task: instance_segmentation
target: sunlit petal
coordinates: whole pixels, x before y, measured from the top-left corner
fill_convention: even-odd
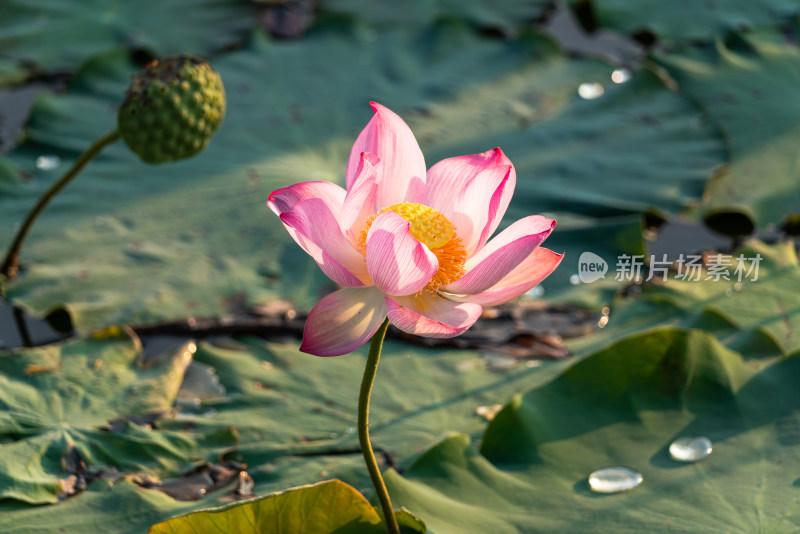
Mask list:
[[[313,307],[305,324],[303,339],[300,350],[307,353],[319,356],[335,356],[349,353],[364,345],[379,328],[386,316],[386,308],[383,294],[374,287],[368,288],[349,288],[341,289],[325,297]]]
[[[379,104],[370,102],[374,115],[357,139],[351,150],[346,175],[346,183],[348,190],[356,180],[363,152],[373,153],[380,159],[382,168],[378,183],[376,202],[378,209],[402,202],[422,202],[425,194],[426,167],[423,155],[411,130],[401,118],[389,109]]]
[[[427,294],[417,296],[397,297],[386,297],[386,303],[388,316],[393,325],[405,332],[426,337],[439,338],[446,338],[458,336],[475,323],[482,313],[482,307],[474,303],[454,302],[438,297]]]
[[[370,284],[364,258],[343,234],[337,221],[324,200],[317,198],[310,198],[299,202],[289,211],[282,214],[280,218],[298,244],[313,258],[327,276],[339,285],[347,287],[358,287]]]
[[[463,295],[444,293],[447,298],[456,301],[471,302],[486,306],[496,306],[510,301],[524,294],[540,283],[558,267],[564,255],[556,253],[543,247],[538,247],[532,253],[515,268],[498,282],[488,289],[477,294]]]
[[[519,265],[549,236],[556,224],[554,220],[539,216],[529,216],[514,223],[489,242],[474,256],[466,261],[465,265],[466,273],[462,278],[442,288],[448,292],[458,294],[475,294],[485,291],[495,285]]]

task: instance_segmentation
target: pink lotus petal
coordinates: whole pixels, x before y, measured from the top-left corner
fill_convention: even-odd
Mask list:
[[[510,161],[498,147],[484,153],[445,159],[434,165],[427,173],[427,184],[425,204],[437,209],[454,224],[469,256],[479,250],[496,229],[506,210],[513,194],[516,182],[516,173]]]
[[[457,229],[471,227],[468,239],[462,238],[468,257],[474,255],[485,243],[499,222],[498,214],[505,212],[508,204],[503,205],[507,184],[513,180],[514,172],[512,167],[494,167],[478,174],[467,186],[459,196],[455,206],[455,212],[451,220]]]
[[[540,216],[529,216],[517,221],[507,228],[488,243],[474,256],[465,263],[466,274],[458,280],[441,289],[449,293],[460,294],[476,294],[487,290],[499,282],[519,265],[548,237],[557,221]]]
[[[443,292],[447,298],[455,301],[476,303],[485,306],[496,306],[510,301],[524,294],[540,283],[558,267],[564,255],[556,253],[543,247],[537,248],[514,269],[498,282],[488,289],[479,293],[470,295],[456,295]]]
[[[409,232],[410,223],[394,212],[390,211],[377,217],[371,226],[366,242],[366,262],[368,273],[376,286],[387,295],[408,295],[418,292],[426,286],[438,269],[438,259],[426,246],[415,239]]]
[[[336,356],[349,353],[364,345],[379,328],[386,316],[386,308],[383,295],[375,288],[349,288],[341,289],[325,297],[313,307],[306,321],[302,343],[300,347],[301,351],[318,356]]]
[[[330,182],[320,181],[307,181],[273,191],[268,197],[267,206],[278,216],[288,212],[299,202],[312,198],[319,198],[327,205],[330,212],[337,216],[341,211],[346,191],[337,185]],[[332,260],[325,261],[329,272],[328,276],[333,280],[343,279],[349,281],[349,285],[357,285],[341,266],[336,266]],[[317,251],[314,255],[301,243],[302,239],[292,227],[284,225],[293,239],[311,255],[319,257],[318,263],[322,262],[322,251]]]
[[[341,211],[346,192],[339,186],[330,182],[322,181],[307,181],[276,190],[269,195],[267,205],[278,216],[291,210],[297,202],[311,198],[318,198],[323,200],[333,214],[338,217]]]
[[[377,177],[378,173],[376,169],[380,161],[377,156],[371,153],[365,152],[361,156],[360,166],[355,179],[348,190],[344,200],[339,221],[343,231],[354,246],[358,246],[361,237],[361,233],[367,219],[378,211],[375,202],[377,191]]]
[[[426,337],[439,338],[445,338],[454,337],[461,334],[474,324],[481,315],[482,307],[476,303],[453,302],[439,297],[435,297],[424,294],[418,297],[389,297],[385,299],[389,319],[396,327],[405,332]]]
[[[402,202],[421,202],[424,198],[426,171],[424,157],[410,129],[400,117],[384,106],[371,102],[374,113],[373,117],[361,133],[352,148],[347,166],[346,181],[348,190],[355,181],[360,164],[362,152],[370,152],[376,155],[382,163],[382,171],[378,183],[376,202],[378,209]]]
[[[280,218],[289,232],[299,245],[315,260],[322,270],[331,280],[344,287],[359,287],[370,284],[363,255],[355,250],[349,241],[343,234],[337,221],[326,202],[319,198],[310,198],[296,203],[291,210],[282,214]]]

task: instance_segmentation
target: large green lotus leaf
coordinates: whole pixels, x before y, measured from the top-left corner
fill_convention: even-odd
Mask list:
[[[519,70],[503,80],[464,90],[454,98],[442,103],[432,103],[422,112],[409,117],[409,123],[423,146],[431,146],[432,161],[452,154],[475,153],[488,143],[502,147],[521,175],[508,216],[512,220],[528,214],[534,209],[565,216],[564,223],[571,226],[641,214],[650,208],[673,214],[682,211],[698,200],[709,174],[725,158],[724,145],[714,130],[702,124],[702,110],[668,89],[654,73],[645,69],[638,72],[625,84],[606,83],[603,95],[587,101],[578,96],[579,83],[603,83],[611,73],[610,68],[598,63],[565,59],[559,54],[551,53],[527,70]],[[480,136],[473,131],[474,125],[481,125]]]
[[[800,377],[800,359],[795,355],[760,370],[743,362],[741,355],[722,346],[714,337],[701,331],[668,328],[627,338],[576,363],[555,380],[517,397],[496,416],[486,431],[479,454],[464,436],[454,436],[423,454],[403,476],[390,471],[386,481],[396,506],[406,506],[425,520],[431,532],[640,532],[795,532],[800,526],[796,492],[798,463],[796,451],[800,411],[795,387]],[[587,479],[590,472],[610,466],[625,466],[643,474],[644,484],[628,493],[601,495],[589,490]],[[678,437],[707,436],[713,443],[713,454],[696,464],[684,464],[670,459],[667,446]]]
[[[146,48],[159,56],[183,53],[191,53],[205,56],[220,51],[229,45],[239,42],[253,24],[254,12],[251,3],[239,0],[179,0],[164,2],[153,0],[138,2],[95,0],[6,0],[3,6],[3,16],[0,20],[0,56],[36,65],[47,70],[73,69],[98,52],[123,48]]]
[[[92,533],[145,533],[151,525],[168,517],[210,507],[218,507],[231,502],[211,498],[198,501],[177,501],[160,491],[146,490],[126,479],[115,481],[96,481],[80,494],[51,506],[33,506],[10,502],[0,502],[0,532],[7,534],[32,534],[69,533],[79,534]]]
[[[221,426],[207,435],[198,435],[193,432],[152,430],[127,421],[128,417],[149,415],[170,411],[192,354],[184,349],[153,368],[141,369],[136,364],[140,349],[132,340],[126,339],[109,341],[90,340],[72,341],[44,348],[14,350],[0,358],[0,499],[14,499],[31,503],[55,502],[68,493],[69,474],[62,465],[62,458],[75,450],[92,471],[113,466],[123,472],[144,471],[159,475],[178,472],[235,444],[232,434],[220,434]]]
[[[156,524],[150,530],[150,534],[172,534],[195,532],[226,534],[236,532],[287,534],[377,534],[386,532],[381,519],[376,511],[357,490],[337,479],[290,490],[261,499],[219,510],[196,512]]]
[[[86,533],[91,532],[118,533],[129,532],[148,532],[148,528],[153,524],[152,533],[168,532],[262,532],[321,533],[336,532],[341,534],[358,533],[385,532],[377,512],[356,490],[339,481],[330,481],[289,491],[260,500],[222,510],[218,508],[224,501],[179,502],[158,491],[143,490],[131,482],[123,479],[113,484],[101,482],[93,484],[81,494],[50,507],[0,508],[0,531],[8,534],[19,533],[48,534],[54,532]],[[170,521],[153,525],[170,515],[183,514],[210,506],[217,507],[214,511],[206,511],[199,514],[179,517]],[[255,531],[247,521],[252,521],[262,529]],[[293,530],[303,524],[307,530]]]
[[[664,283],[648,283],[643,286],[641,295],[634,298],[618,297],[612,306],[607,325],[596,335],[573,341],[570,346],[575,352],[584,352],[636,332],[670,324],[703,329],[711,332],[727,346],[743,353],[757,357],[766,357],[792,353],[800,349],[800,266],[793,243],[789,242],[770,245],[752,240],[733,253],[718,257],[721,262],[730,257],[729,280],[718,278],[706,269],[697,281],[691,274],[686,280],[676,279],[676,273],[671,272]],[[741,256],[743,267],[741,283],[735,271]],[[757,269],[751,261],[760,257]]]
[[[194,416],[186,412],[176,419],[161,418],[151,440],[140,442],[142,451],[167,464],[175,455],[149,444],[158,436],[192,436],[203,444],[195,459],[202,461],[221,428],[236,427],[238,444],[227,457],[246,463],[255,483],[255,495],[262,496],[272,492],[333,477],[341,479],[368,494],[372,491],[355,432],[358,388],[364,366],[365,350],[340,358],[319,358],[297,352],[297,343],[281,344],[246,338],[239,342],[226,342],[222,345],[198,344],[193,360],[213,366],[227,394],[217,401],[205,401]],[[371,405],[371,434],[377,455],[384,468],[389,465],[406,466],[422,449],[431,446],[452,430],[478,437],[485,427],[485,420],[475,413],[477,408],[504,402],[516,392],[551,380],[568,363],[564,361],[531,366],[523,364],[504,370],[489,370],[476,352],[460,350],[426,349],[391,340],[385,344]],[[47,525],[57,521],[65,532],[86,533],[86,517],[98,507],[116,506],[118,488],[105,493],[96,489],[107,485],[97,480],[86,490],[53,507],[27,507],[0,501],[0,531],[13,532],[36,516],[36,525]],[[96,531],[113,531],[118,520],[127,529],[139,529],[190,510],[218,507],[231,499],[230,492],[218,491],[195,503],[179,503],[157,491],[138,489],[139,497],[127,488],[121,490],[133,509],[145,508],[140,515],[128,514],[117,519],[105,513],[94,521]],[[130,458],[131,453],[122,447],[108,455],[118,460]],[[19,469],[18,460],[9,455],[10,468],[0,464],[1,471]],[[171,467],[155,472],[176,474]],[[119,465],[109,459],[104,465]],[[124,470],[142,469],[126,465]],[[69,503],[68,513],[60,512]]]
[[[552,0],[515,0],[498,3],[485,0],[416,0],[402,3],[380,2],[360,2],[356,0],[328,0],[319,7],[325,12],[350,15],[378,26],[397,25],[428,25],[438,19],[449,18],[459,18],[479,27],[499,30],[507,34],[517,34],[525,27],[543,16],[553,4]]]
[[[240,441],[234,459],[248,464],[260,492],[273,491],[334,476],[362,488],[370,487],[356,435],[358,390],[365,363],[366,349],[339,358],[321,358],[297,352],[297,343],[285,344],[270,343],[245,337],[239,345],[221,347],[200,343],[194,357],[196,361],[212,366],[228,393],[224,399],[207,405],[214,413],[193,420],[197,430],[210,432],[224,423],[236,427]],[[421,448],[432,445],[448,432],[457,431],[478,437],[486,421],[476,414],[476,408],[504,402],[517,391],[552,378],[565,363],[526,366],[523,362],[506,370],[489,370],[478,353],[463,350],[427,349],[389,340],[385,345],[370,409],[370,431],[374,446],[388,454],[393,462],[405,466]],[[180,427],[184,421],[163,421],[162,428]]]
[[[694,0],[678,0],[670,2],[664,2],[657,0],[639,0],[632,2],[625,0],[588,0],[593,9],[598,25],[627,34],[632,34],[644,31],[652,32],[659,39],[670,42],[692,40],[708,40],[727,31],[762,26],[774,26],[783,22],[787,18],[800,12],[800,7],[795,0],[763,0],[756,2],[749,0],[726,0],[720,3]],[[570,0],[570,4],[574,5],[588,1],[586,0]]]
[[[610,88],[602,99],[584,102],[576,95],[579,83],[607,79],[612,68],[596,61],[569,59],[547,39],[532,35],[510,42],[477,36],[466,26],[449,21],[424,30],[388,30],[375,35],[356,25],[332,22],[319,27],[302,41],[281,44],[254,42],[253,49],[230,53],[215,63],[228,89],[229,109],[225,122],[205,153],[184,162],[153,167],[138,163],[121,145],[111,147],[56,199],[32,232],[21,259],[27,269],[8,289],[9,297],[40,312],[57,303],[69,303],[79,330],[105,323],[154,321],[174,316],[223,314],[229,306],[258,303],[277,296],[292,298],[302,309],[311,307],[328,284],[317,268],[293,242],[263,203],[271,190],[306,179],[342,180],[350,145],[371,114],[365,102],[373,98],[398,111],[416,130],[429,164],[446,157],[502,146],[518,169],[518,189],[506,222],[537,211],[556,215],[562,221],[548,246],[568,251],[575,260],[588,241],[600,251],[637,253],[641,248],[639,212],[655,205],[671,212],[683,209],[699,196],[710,170],[723,159],[723,145],[713,129],[698,124],[700,113],[690,102],[663,87],[653,75],[644,71],[626,86]],[[55,153],[68,163],[93,139],[114,126],[114,111],[132,69],[121,56],[99,57],[80,71],[67,95],[42,98],[32,112],[28,143],[12,154],[13,161],[35,175],[31,181],[6,185],[0,204],[0,242],[10,240],[10,230],[55,176],[33,169],[37,155]],[[567,287],[568,274],[558,272],[546,289]]]
[[[722,129],[730,145],[731,160],[728,169],[709,183],[703,208],[724,209],[744,209],[760,225],[781,222],[785,215],[798,212],[800,204],[800,175],[797,168],[797,148],[800,138],[800,106],[794,96],[794,90],[800,82],[800,52],[793,39],[776,30],[762,30],[757,32],[732,34],[726,39],[719,38],[707,45],[687,47],[670,54],[656,54],[655,59],[667,68],[683,91],[700,103],[707,112],[710,119]]]

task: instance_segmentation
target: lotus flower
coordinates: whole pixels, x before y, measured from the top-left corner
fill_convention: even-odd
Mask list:
[[[483,307],[506,303],[536,286],[556,268],[564,256],[539,246],[553,230],[556,221],[542,216],[529,216],[516,221],[489,241],[509,205],[517,180],[513,165],[498,147],[483,153],[444,159],[426,171],[424,157],[409,127],[398,115],[380,104],[370,103],[375,114],[358,137],[350,153],[346,174],[346,190],[335,184],[322,181],[304,182],[274,191],[266,204],[277,214],[294,240],[310,255],[329,278],[342,287],[317,303],[308,316],[300,350],[314,355],[333,356],[349,353],[366,343],[387,317],[401,331],[426,337],[448,338],[463,334],[481,315]]]

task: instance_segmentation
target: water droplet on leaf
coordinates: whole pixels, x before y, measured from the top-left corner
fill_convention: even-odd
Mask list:
[[[61,162],[60,158],[55,155],[45,155],[37,157],[35,164],[36,168],[40,170],[47,171],[53,170],[60,166]]]
[[[578,93],[580,97],[586,100],[591,100],[596,99],[602,96],[605,91],[603,85],[599,83],[595,82],[593,83],[584,83],[580,85],[578,89]]]
[[[669,449],[670,455],[673,460],[684,462],[696,462],[710,455],[712,451],[712,442],[706,437],[699,436],[697,437],[686,437],[680,438],[671,443]]]
[[[616,466],[600,469],[594,472],[589,475],[589,483],[591,490],[600,493],[614,493],[631,490],[639,486],[643,481],[643,476],[639,473],[629,468]]]
[[[630,80],[631,76],[631,71],[625,68],[621,68],[613,71],[611,77],[612,81],[617,84],[621,84],[626,82]]]

